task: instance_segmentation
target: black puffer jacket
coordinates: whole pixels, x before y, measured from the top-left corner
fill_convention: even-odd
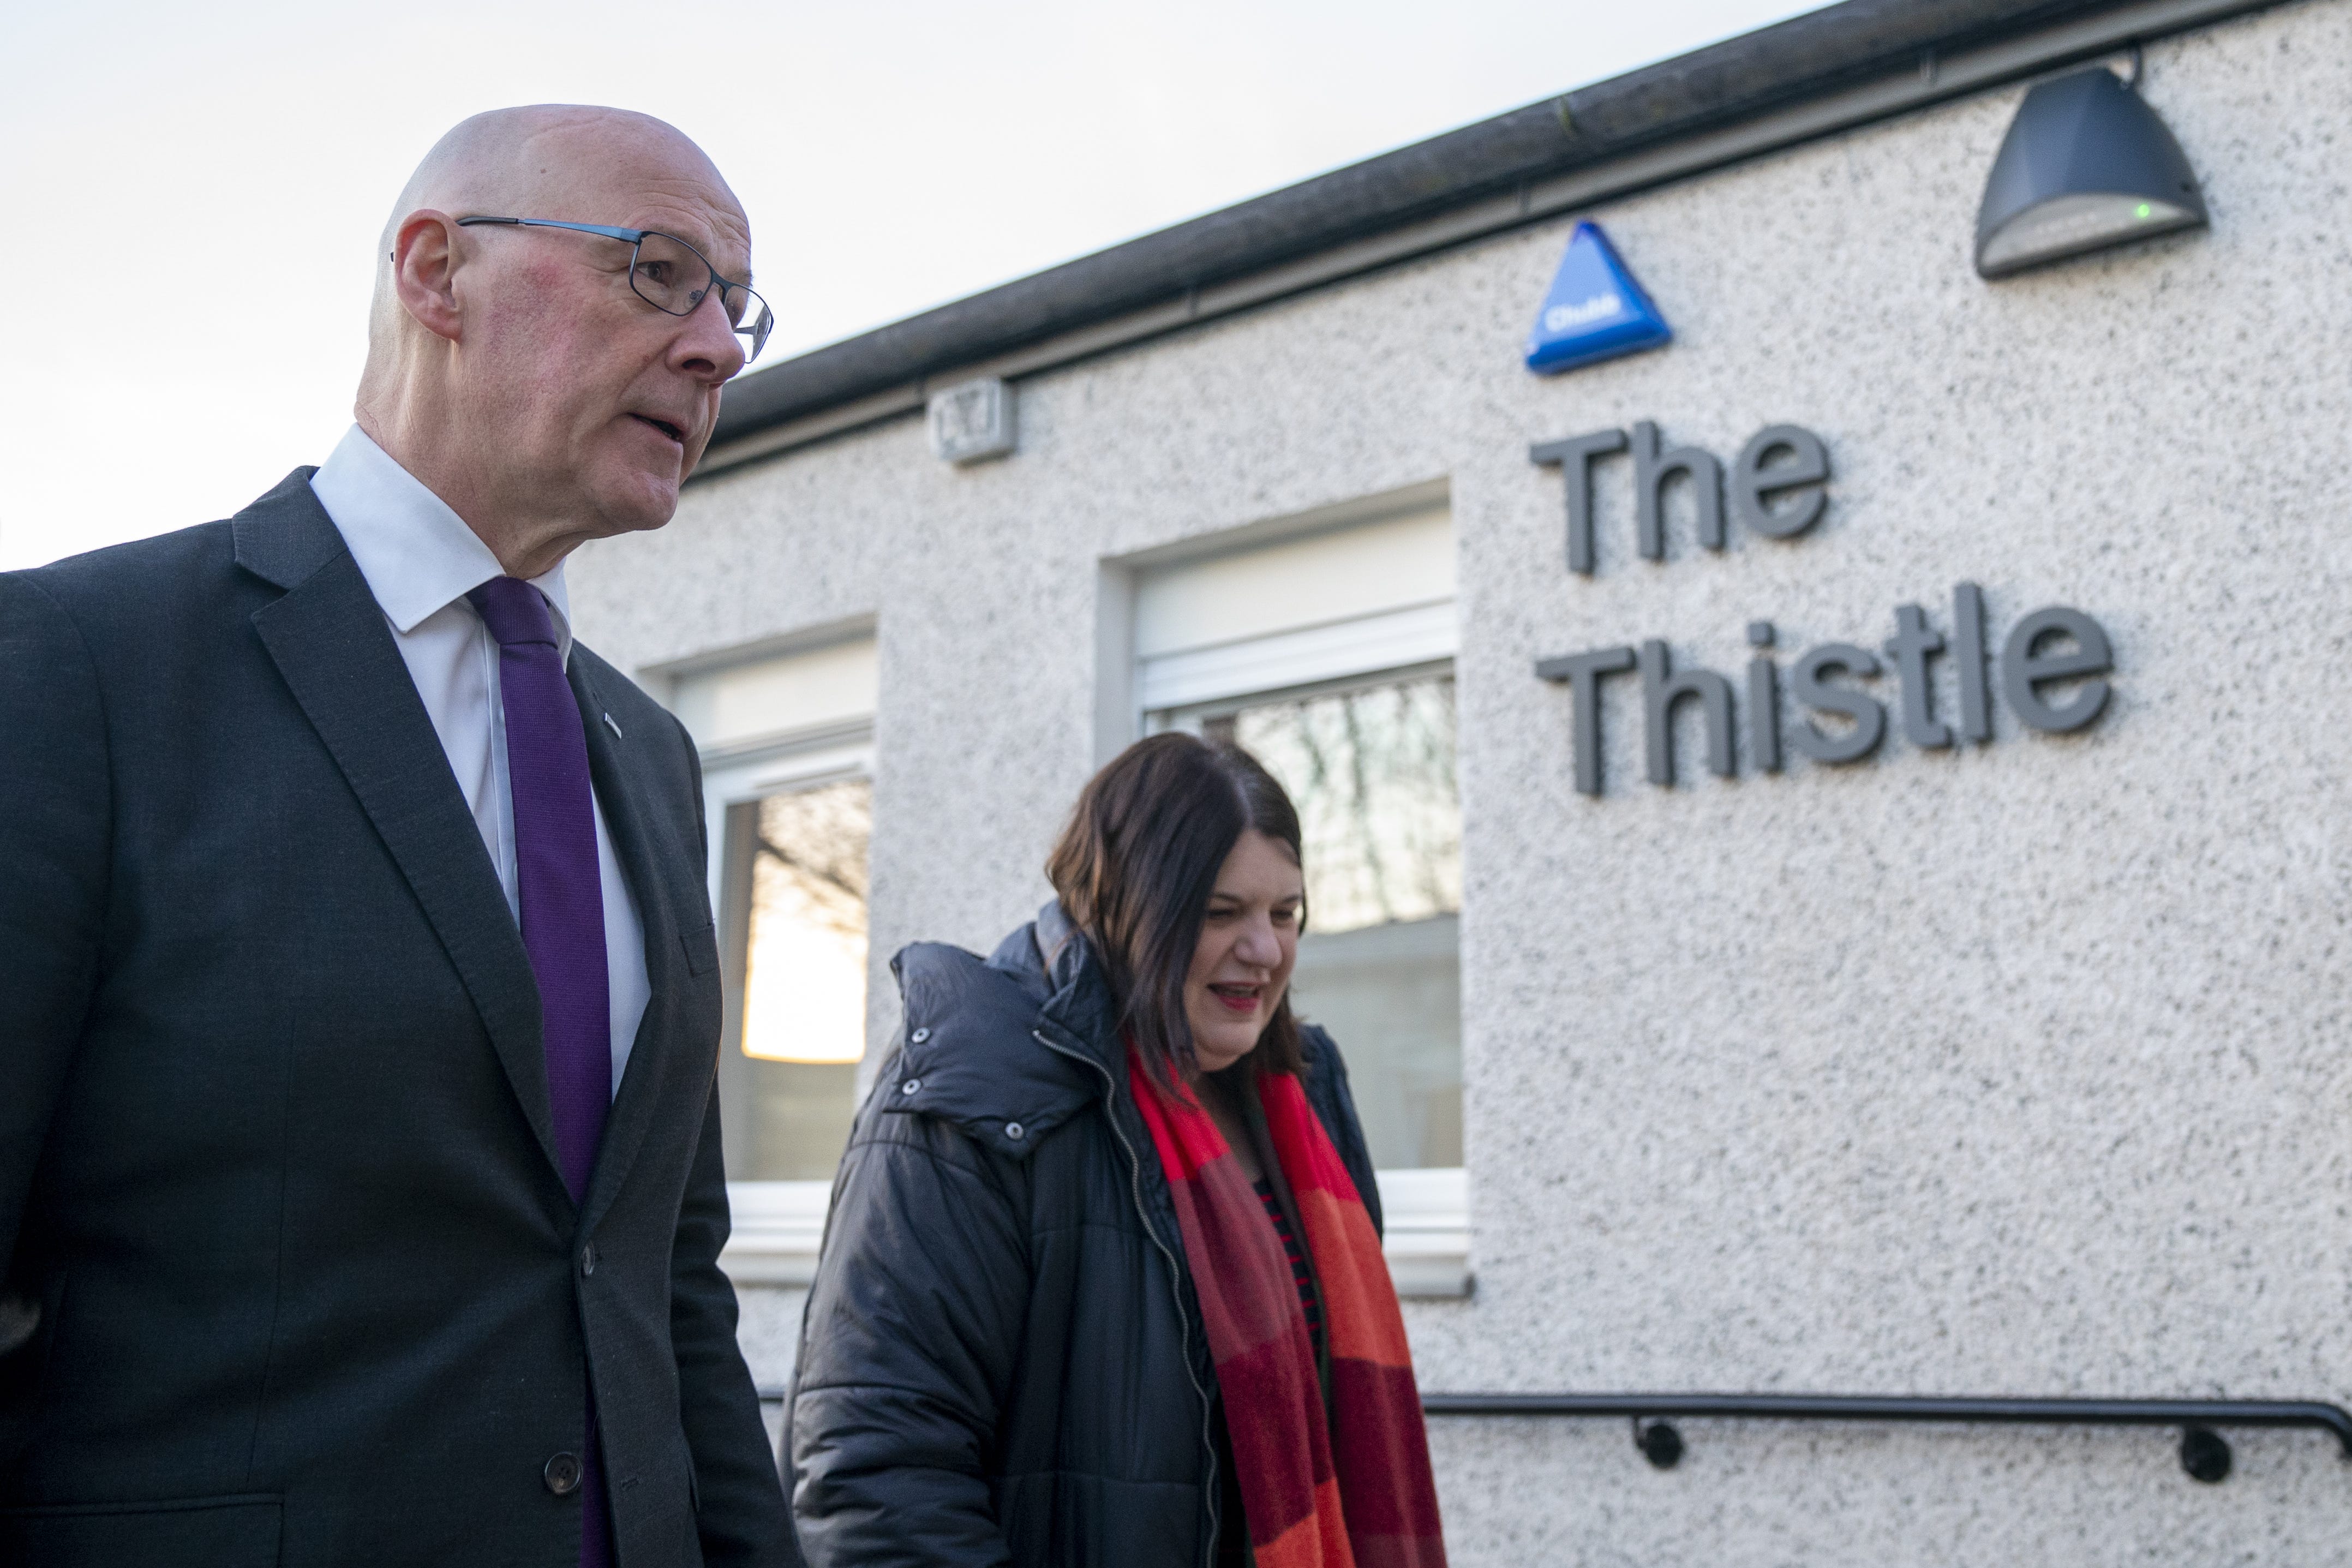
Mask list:
[[[1021,1563],[1026,1568],[1205,1568],[1217,1546],[1216,1381],[1169,1189],[1130,1094],[1108,987],[1083,939],[1053,904],[986,960],[942,944],[915,944],[895,960],[906,1007],[904,1043],[859,1115],[835,1187],[831,1218],[804,1322],[785,1447],[801,1547],[814,1568]],[[1307,1027],[1305,1089],[1379,1226],[1378,1194],[1341,1061],[1326,1035]]]

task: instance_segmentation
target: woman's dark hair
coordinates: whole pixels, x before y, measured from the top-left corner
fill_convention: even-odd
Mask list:
[[[1137,742],[1103,768],[1086,786],[1045,868],[1066,912],[1088,939],[1107,973],[1124,1030],[1156,1079],[1171,1089],[1199,1067],[1185,1005],[1185,983],[1221,867],[1244,833],[1254,829],[1282,844],[1304,868],[1297,810],[1278,782],[1249,753],[1234,746],[1171,731]],[[1257,1070],[1297,1072],[1303,1064],[1298,1032],[1286,990],[1247,1061]]]

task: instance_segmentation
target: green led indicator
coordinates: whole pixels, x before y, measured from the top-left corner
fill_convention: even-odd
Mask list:
[[[2136,205],[2134,216],[2138,220],[2147,220],[2152,215],[2152,205],[2144,202]]]

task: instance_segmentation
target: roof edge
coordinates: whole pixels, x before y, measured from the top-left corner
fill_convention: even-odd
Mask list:
[[[1281,188],[802,354],[729,384],[703,474],[920,407],[927,389],[949,376],[1026,374],[1633,190],[1930,104],[2135,42],[2284,4],[2284,0],[1848,0]]]

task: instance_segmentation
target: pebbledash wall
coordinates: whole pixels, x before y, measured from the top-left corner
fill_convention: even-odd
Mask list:
[[[1808,129],[1806,104],[1853,104],[1867,73],[1780,102],[1788,143],[1734,156],[1742,115],[1691,122],[1729,158],[1451,241],[1239,310],[1011,364],[1018,449],[962,468],[935,457],[912,401],[736,423],[668,529],[583,552],[572,588],[588,640],[659,692],[871,637],[872,721],[840,731],[872,784],[868,1082],[898,1029],[887,955],[919,937],[986,948],[1045,897],[1039,863],[1077,787],[1140,721],[1134,597],[1157,564],[1433,508],[1449,520],[1459,745],[1463,1200],[1434,1196],[1408,1321],[1424,1390],[1782,1391],[2352,1399],[2352,4],[1906,8],[1970,14],[1991,43],[1910,38],[1912,82],[1977,61],[1986,81]],[[2183,1475],[2169,1431],[1682,1423],[1690,1454],[1666,1472],[1641,1461],[1622,1422],[1432,1420],[1432,1436],[1455,1563],[2342,1562],[2352,1538],[2352,1464],[2313,1432],[2234,1432],[2235,1474],[2211,1487]],[[1957,584],[1981,586],[1990,657],[2025,613],[2059,604],[2093,616],[2112,645],[2105,711],[2072,733],[2029,729],[1992,679],[1989,740],[1926,749],[1906,737],[1897,678],[1839,679],[1889,705],[1887,739],[1865,762],[1757,767],[1746,684],[1751,622],[1770,621],[1783,688],[1801,650],[1833,640],[1880,651],[1907,604],[1948,638]],[[1971,268],[1972,225],[1989,166],[2027,84],[2090,59],[2128,70],[2127,41],[2143,39],[2140,90],[2187,151],[2211,208],[2210,227],[1987,283]],[[1664,561],[1636,553],[1629,459],[1595,466],[1596,571],[1566,569],[1562,469],[1530,462],[1530,446],[1643,420],[1723,459],[1775,423],[1817,433],[1832,468],[1822,521],[1790,541],[1731,525],[1722,551],[1696,545],[1685,498],[1670,497]],[[1638,673],[1601,683],[1602,793],[1574,787],[1571,692],[1538,661],[1654,639],[1738,689],[1737,773],[1708,772],[1701,703],[1679,704],[1676,783],[1648,782]],[[1578,218],[1600,222],[1676,331],[1672,346],[1549,379],[1518,363],[1529,323]],[[763,1383],[784,1381],[817,1212],[749,1190],[745,1338]],[[1850,33],[1906,8],[1845,5],[1807,20]],[[1959,721],[1959,672],[1936,658],[1937,717]],[[1684,62],[1737,61],[1778,29]],[[935,363],[914,397],[971,367]]]

